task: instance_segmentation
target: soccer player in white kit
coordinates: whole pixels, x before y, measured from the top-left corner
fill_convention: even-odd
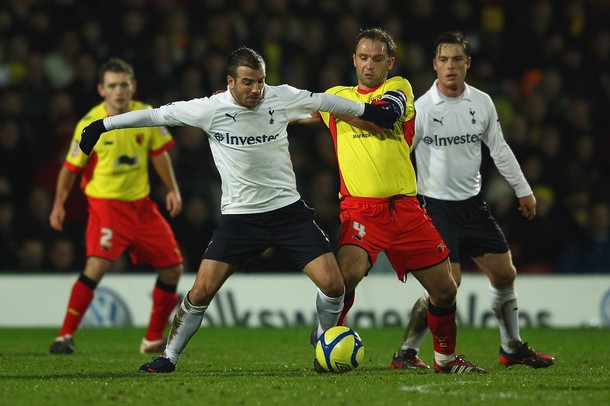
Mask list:
[[[417,171],[417,186],[421,201],[450,250],[450,259],[453,276],[459,287],[461,280],[460,254],[469,255],[489,279],[490,304],[499,326],[500,338],[499,361],[505,365],[524,364],[534,368],[545,368],[555,363],[553,357],[535,351],[521,340],[519,329],[517,297],[514,287],[516,271],[506,239],[481,195],[481,176],[480,171],[482,142],[487,146],[499,172],[513,188],[519,201],[519,210],[528,221],[536,216],[536,201],[529,184],[523,175],[518,162],[504,139],[496,110],[489,95],[465,83],[466,74],[471,64],[469,39],[462,32],[446,32],[438,37],[435,43],[433,65],[438,77],[431,88],[415,102],[416,118],[413,148],[415,152]],[[422,297],[415,304],[402,342],[392,361],[392,368],[418,369],[427,367],[416,354],[427,332],[427,298]]]
[[[241,47],[229,54],[227,65],[227,90],[209,97],[171,103],[160,108],[130,112],[96,121],[82,131],[80,146],[85,154],[89,154],[103,132],[121,128],[188,125],[200,128],[207,134],[212,154],[222,180],[221,217],[220,223],[204,253],[194,284],[185,297],[173,320],[165,350],[161,356],[139,367],[142,373],[168,373],[174,371],[183,350],[201,325],[206,309],[221,286],[242,263],[270,247],[276,247],[288,253],[298,268],[303,270],[318,287],[316,302],[319,334],[336,324],[343,308],[344,282],[327,236],[315,223],[315,212],[302,200],[297,190],[295,176],[290,158],[287,128],[290,118],[317,110],[360,116],[383,127],[392,127],[394,114],[388,111],[389,106],[378,106],[350,101],[338,96],[301,90],[287,85],[269,86],[265,84],[265,63],[261,55],[249,48]]]

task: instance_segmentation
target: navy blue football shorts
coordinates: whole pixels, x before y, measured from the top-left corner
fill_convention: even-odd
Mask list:
[[[309,262],[326,253],[333,251],[327,235],[315,222],[315,210],[309,206],[301,199],[294,203],[279,209],[264,213],[250,214],[226,214],[221,216],[220,223],[213,233],[212,238],[203,256],[204,259],[211,259],[237,265],[243,265],[271,247],[279,248],[289,257],[298,269],[303,269]]]
[[[426,210],[450,251],[449,257],[451,262],[460,263],[460,255],[467,255],[473,258],[479,257],[486,253],[508,253],[509,247],[504,234],[494,218],[488,205],[480,194],[463,201],[453,201],[439,200],[424,196],[419,196],[421,204]]]

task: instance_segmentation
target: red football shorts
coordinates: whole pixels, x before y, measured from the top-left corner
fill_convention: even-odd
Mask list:
[[[93,256],[105,258],[111,261],[115,260],[127,249],[133,264],[147,264],[157,268],[165,268],[177,265],[184,261],[173,233],[168,223],[160,213],[156,204],[148,197],[131,202],[88,197],[88,206],[89,215],[86,236],[86,246],[87,256]]]
[[[420,205],[416,197],[398,195],[391,198],[376,198],[346,197],[341,202],[341,228],[339,240],[339,246],[351,244],[356,245],[366,250],[370,258],[371,263],[374,264],[380,252],[385,252],[398,277],[402,281],[406,281],[406,273],[427,268],[440,263],[448,257],[449,251],[440,235],[434,226],[431,219]]]

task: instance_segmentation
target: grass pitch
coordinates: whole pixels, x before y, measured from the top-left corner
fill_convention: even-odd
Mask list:
[[[191,341],[173,374],[140,374],[138,368],[152,357],[137,353],[144,330],[135,329],[80,329],[75,339],[76,353],[66,356],[49,355],[48,350],[57,330],[41,329],[0,329],[0,395],[0,405],[115,405],[133,404],[166,405],[354,405],[524,405],[603,405],[610,399],[610,329],[524,329],[521,336],[535,348],[555,356],[557,364],[547,369],[534,370],[525,366],[503,367],[497,360],[499,337],[496,329],[460,329],[458,335],[458,352],[489,371],[486,375],[438,375],[432,372],[389,370],[390,359],[402,336],[402,328],[359,329],[365,348],[365,358],[361,367],[346,374],[316,374],[311,366],[315,351],[308,345],[309,329],[301,328],[274,329],[220,328],[201,328]],[[429,336],[421,349],[421,358],[428,364],[432,363],[431,341]]]

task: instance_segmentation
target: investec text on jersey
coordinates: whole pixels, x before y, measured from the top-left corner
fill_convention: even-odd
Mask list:
[[[251,145],[264,143],[269,142],[276,140],[279,134],[271,135],[249,136],[233,136],[228,133],[222,134],[218,132],[214,134],[214,138],[219,142],[224,142],[230,145]]]
[[[475,143],[480,141],[482,137],[481,133],[477,134],[466,134],[458,136],[446,137],[439,137],[438,135],[434,135],[434,139],[428,136],[424,137],[424,142],[429,145],[434,143],[435,146],[444,146],[460,144]]]

